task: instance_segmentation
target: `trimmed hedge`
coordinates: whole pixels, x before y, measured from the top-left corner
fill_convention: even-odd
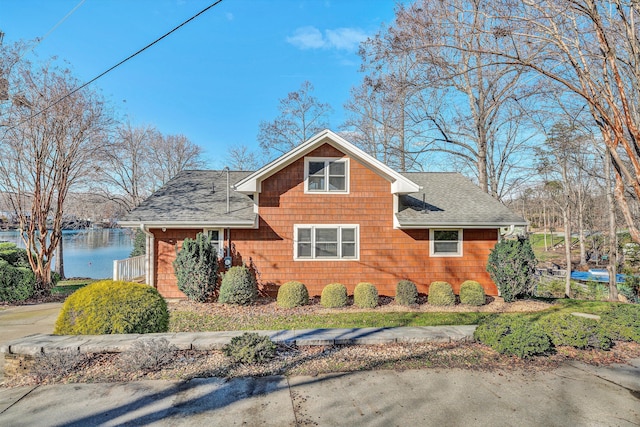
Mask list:
[[[321,306],[328,308],[338,308],[345,307],[348,301],[347,296],[347,290],[345,286],[339,283],[333,283],[325,286],[321,294]]]
[[[0,301],[8,302],[23,301],[33,296],[35,289],[35,276],[32,270],[26,267],[16,267],[9,264],[0,258]]]
[[[517,356],[521,358],[526,358],[545,353],[551,349],[551,343],[544,329],[539,324],[530,322],[525,318],[520,316],[506,315],[499,315],[487,319],[479,324],[474,333],[474,338],[478,341],[489,346],[498,352],[504,354]]]
[[[486,296],[484,290],[482,286],[479,282],[471,280],[467,280],[461,284],[460,289],[459,297],[462,304],[478,306],[484,305],[486,300]]]
[[[408,306],[412,305],[417,304],[418,298],[418,294],[416,285],[414,282],[407,280],[402,280],[397,283],[396,287],[396,291],[395,302],[400,305]]]
[[[361,282],[356,285],[354,292],[354,305],[361,308],[373,308],[377,307],[379,297],[377,288],[373,284],[366,282]]]
[[[76,291],[66,299],[55,325],[54,334],[61,335],[70,335],[87,334],[91,335],[106,334],[149,333],[164,332],[168,331],[169,314],[165,300],[160,295],[155,288],[147,285],[120,281],[105,280],[90,284]]]
[[[447,282],[441,281],[432,282],[429,288],[428,299],[428,303],[432,305],[439,306],[451,306],[455,304],[455,296],[452,289],[451,285]]]
[[[243,305],[249,305],[255,302],[258,296],[258,292],[256,280],[254,275],[247,267],[241,266],[233,266],[224,275],[222,281],[218,301],[221,303]]]
[[[584,349],[589,347],[607,350],[612,347],[612,341],[607,331],[602,327],[601,322],[597,320],[573,315],[569,313],[555,313],[540,319],[539,324],[549,337],[554,346],[571,346],[577,348]]]
[[[307,288],[303,283],[295,281],[289,281],[279,287],[277,297],[277,306],[284,308],[291,308],[306,305],[309,303],[309,296]]]

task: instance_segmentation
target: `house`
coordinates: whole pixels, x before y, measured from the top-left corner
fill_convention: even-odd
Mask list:
[[[420,292],[427,293],[429,284],[437,280],[449,281],[457,294],[461,282],[471,279],[480,282],[488,295],[497,295],[497,289],[485,269],[489,253],[499,239],[501,227],[526,226],[525,221],[458,173],[398,173],[331,131],[325,130],[255,172],[219,171],[183,171],[126,216],[119,224],[128,227],[138,227],[147,234],[146,280],[168,298],[185,297],[177,288],[172,263],[183,240],[203,231],[211,233],[222,255],[230,255],[233,265],[244,264],[254,269],[260,286],[271,293],[284,282],[295,280],[305,283],[311,295],[319,295],[326,283],[342,282],[351,293],[358,282],[367,281],[376,285],[381,295],[394,296],[398,280],[407,279],[416,283]]]

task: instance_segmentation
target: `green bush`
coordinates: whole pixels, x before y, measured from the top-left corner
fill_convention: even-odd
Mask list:
[[[276,346],[268,336],[259,335],[258,333],[244,333],[243,335],[232,338],[231,343],[223,347],[223,352],[226,356],[231,357],[234,361],[247,364],[252,363],[260,363],[265,362],[271,359],[275,356]]]
[[[23,301],[33,296],[35,289],[35,276],[31,269],[26,267],[18,267],[10,265],[7,261],[0,259],[0,301],[9,302]]]
[[[241,266],[233,266],[224,274],[220,288],[219,301],[221,303],[243,305],[250,305],[256,301],[258,296],[258,292],[256,280],[254,275],[247,267]]]
[[[378,303],[378,297],[379,297],[377,288],[373,284],[366,282],[362,282],[357,284],[354,290],[354,305],[361,308],[373,308],[377,307]]]
[[[160,295],[155,288],[147,285],[120,281],[104,280],[88,285],[76,291],[66,299],[55,325],[54,334],[63,335],[70,335],[87,334],[92,335],[107,334],[148,333],[164,332],[168,331],[169,314],[165,300]]]
[[[455,296],[452,289],[451,285],[447,282],[441,281],[435,281],[431,283],[429,288],[428,299],[428,303],[432,305],[439,306],[451,306],[455,304]]]
[[[333,283],[325,286],[321,294],[321,306],[328,308],[336,308],[345,307],[348,301],[347,296],[347,291],[345,286],[339,283]]]
[[[132,250],[129,256],[130,258],[146,254],[146,234],[142,230],[138,229],[135,232],[133,246]]]
[[[291,308],[306,305],[309,303],[309,296],[307,288],[303,283],[295,281],[289,281],[279,287],[277,297],[277,306],[284,308]]]
[[[601,316],[602,327],[609,333],[612,339],[623,341],[632,341],[640,343],[640,306],[629,304],[612,304],[610,308],[605,312]]]
[[[607,350],[611,347],[612,341],[607,332],[601,325],[599,320],[576,316],[569,313],[554,313],[543,318],[538,322],[550,339],[554,346],[570,346],[582,349],[589,347]]]
[[[551,344],[547,335],[540,325],[530,322],[525,318],[520,316],[506,315],[498,315],[486,319],[479,324],[474,333],[474,338],[478,341],[489,346],[498,352],[504,354],[517,356],[523,358],[527,358],[536,355],[545,353],[551,348]]]
[[[513,302],[518,296],[533,293],[536,284],[536,280],[534,276],[535,268],[537,261],[528,239],[519,239],[517,240],[503,240],[497,243],[490,253],[487,265],[487,269],[492,279],[497,286],[505,302]]]
[[[417,303],[418,299],[418,294],[416,285],[414,282],[407,280],[402,280],[397,283],[396,290],[395,302],[400,305],[409,306]]]
[[[0,260],[4,260],[10,265],[14,267],[22,267],[29,268],[30,266],[28,259],[27,252],[25,249],[19,248],[13,243],[7,242],[0,242]]]
[[[218,279],[218,269],[217,252],[210,239],[206,233],[198,233],[195,239],[185,238],[173,264],[177,280],[177,286],[190,300],[198,302],[204,302],[210,299],[215,293]]]
[[[459,298],[460,296],[460,302],[463,304],[478,306],[484,305],[486,300],[486,296],[483,288],[481,284],[477,281],[467,280],[461,284]]]

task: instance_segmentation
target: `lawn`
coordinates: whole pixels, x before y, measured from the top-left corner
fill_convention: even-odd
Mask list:
[[[378,328],[406,326],[476,325],[484,318],[496,314],[488,312],[450,312],[384,311],[375,310],[351,312],[346,308],[344,312],[322,313],[311,312],[300,314],[290,313],[283,309],[256,314],[240,311],[210,309],[206,312],[183,309],[179,306],[171,309],[169,331],[175,332],[246,330],[314,329],[319,328],[357,328],[374,327]],[[516,313],[512,315],[526,315],[534,320],[556,312],[579,312],[598,314],[606,310],[610,302],[569,300],[559,299],[548,309],[541,311]]]

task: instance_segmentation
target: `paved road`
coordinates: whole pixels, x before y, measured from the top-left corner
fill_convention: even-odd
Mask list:
[[[505,426],[640,426],[640,359],[636,359],[633,366],[624,365],[605,368],[594,368],[579,364],[566,365],[553,371],[541,373],[519,372],[485,372],[465,370],[439,370],[377,371],[288,378],[280,376],[228,380],[220,379],[195,379],[187,382],[153,381],[107,384],[76,384],[0,389],[0,426],[62,425],[67,426],[163,425],[214,426],[246,425],[301,426],[358,426],[426,425],[443,426],[478,425]]]

